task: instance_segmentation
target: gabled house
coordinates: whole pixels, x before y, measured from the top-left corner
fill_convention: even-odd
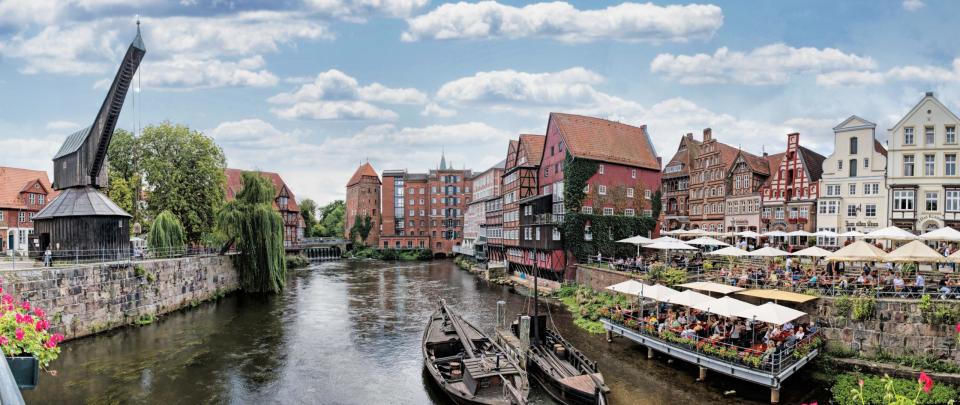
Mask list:
[[[700,141],[695,140],[692,133],[688,133],[681,138],[677,151],[673,157],[664,167],[661,173],[662,184],[661,189],[662,193],[663,211],[661,215],[661,229],[672,230],[689,228],[690,221],[688,208],[690,171],[691,163],[699,154]]]
[[[792,133],[787,135],[787,146],[778,163],[770,166],[772,173],[762,188],[762,232],[777,230],[788,232],[796,230],[815,231],[816,202],[820,195],[820,183],[825,157],[800,145],[800,133]]]
[[[285,247],[301,243],[304,237],[305,224],[301,215],[295,195],[286,184],[279,174],[271,172],[259,172],[261,176],[271,181],[276,191],[276,195],[273,202],[273,206],[280,214],[283,220],[284,228],[284,241]],[[226,200],[231,202],[242,189],[242,174],[244,170],[228,168],[225,170],[226,182]]]
[[[0,251],[10,255],[14,251],[26,255],[34,228],[33,220],[36,213],[48,205],[59,193],[53,189],[46,171],[42,171],[8,167],[0,167],[0,238]]]

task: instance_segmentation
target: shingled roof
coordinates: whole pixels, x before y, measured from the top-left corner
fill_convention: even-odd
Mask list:
[[[367,162],[359,166],[358,168],[349,180],[347,184],[347,187],[357,184],[361,181],[363,177],[371,177],[376,178],[378,183],[381,183],[378,175],[372,166],[369,162]]]
[[[526,166],[539,166],[541,162],[542,158],[545,140],[545,135],[521,134],[519,137],[518,154],[519,152],[519,147],[521,144],[526,154],[527,161]]]
[[[677,151],[668,163],[663,167],[666,168],[680,162],[683,166],[679,172],[671,173],[665,173],[662,175],[669,177],[674,177],[678,175],[684,175],[689,174],[690,161],[691,157],[691,153],[695,153],[695,149],[702,143],[692,138],[692,135],[682,136]]]
[[[771,155],[768,155],[762,158],[767,162],[769,169],[769,176],[762,186],[765,187],[770,184],[773,180],[775,176],[774,175],[778,170],[782,160],[785,156],[785,152],[783,152]]]
[[[887,151],[886,149],[880,141],[876,140],[874,140],[874,147],[875,151],[881,154],[886,157],[887,155]]]
[[[0,208],[25,208],[24,203],[19,199],[19,194],[25,190],[38,180],[47,193],[47,200],[51,201],[58,195],[57,191],[53,189],[46,171],[38,170],[34,170],[0,166]]]
[[[566,144],[570,153],[575,157],[579,157],[606,162],[644,168],[659,171],[660,167],[656,152],[645,126],[638,127],[603,119],[578,115],[561,113],[550,113],[550,120],[558,129]]]
[[[66,189],[56,198],[36,214],[33,220],[74,216],[102,216],[133,217],[117,205],[105,195],[93,187],[87,187],[73,187]]]
[[[804,164],[810,176],[810,181],[813,182],[819,181],[822,177],[823,171],[823,161],[827,158],[812,150],[802,146],[798,146],[800,154],[803,159]]]
[[[286,211],[299,212],[299,208],[294,194],[286,184],[279,174],[271,172],[259,172],[262,177],[269,179],[274,184],[275,194],[273,205],[276,208],[280,209],[277,198],[283,188],[287,188],[288,200],[287,207],[282,209]],[[225,168],[226,182],[226,197],[228,201],[234,200],[236,196],[242,189],[242,174],[245,170]]]

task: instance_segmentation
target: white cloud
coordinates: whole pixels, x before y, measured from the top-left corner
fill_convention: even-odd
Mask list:
[[[827,73],[837,71],[874,69],[876,64],[871,58],[846,53],[834,48],[821,49],[808,47],[796,48],[780,43],[757,48],[747,53],[732,51],[725,47],[720,48],[712,55],[706,54],[684,55],[660,54],[651,63],[651,72],[664,75],[668,79],[684,84],[735,83],[753,85],[783,84],[791,80],[791,76],[798,74]]]
[[[407,17],[417,10],[428,4],[430,0],[305,0],[306,4],[311,10],[349,20],[363,21],[365,17],[373,15],[381,15],[391,17]]]
[[[596,10],[579,10],[565,2],[535,3],[521,8],[502,4],[495,1],[484,1],[477,3],[447,3],[428,13],[407,19],[408,28],[401,36],[402,40],[410,42],[425,39],[449,40],[455,39],[523,38],[528,37],[547,38],[570,43],[588,42],[607,39],[634,42],[679,42],[710,37],[723,25],[723,13],[719,7],[712,5],[681,5],[659,6],[649,3],[642,4],[627,3]]]
[[[298,118],[320,120],[395,120],[398,116],[394,111],[380,107],[374,104],[407,104],[418,105],[427,103],[427,95],[414,88],[390,88],[378,83],[363,86],[354,78],[336,69],[319,73],[313,81],[302,85],[293,91],[276,94],[268,99],[269,103],[289,105],[288,107],[272,109],[274,113],[283,118],[292,119]]]
[[[60,120],[62,121],[52,121],[47,123],[46,128],[47,130],[54,131],[73,130],[80,129],[81,125],[74,122]]]
[[[955,83],[960,82],[960,57],[953,60],[952,69],[928,65],[919,66],[915,65],[909,65],[893,67],[884,72],[860,70],[840,71],[817,75],[817,84],[824,86],[853,86],[878,85],[893,81],[924,83]]]
[[[4,151],[5,156],[3,162],[4,166],[18,167],[39,170],[48,170],[52,168],[51,159],[60,147],[63,137],[57,137],[53,136],[41,137],[24,136],[15,138],[0,138],[0,150]]]
[[[905,10],[910,11],[915,11],[920,9],[926,6],[922,0],[902,0],[902,6]]]
[[[448,108],[443,107],[436,103],[432,102],[423,107],[425,108],[419,113],[423,116],[444,117],[450,117],[455,116],[459,113],[456,109]]]
[[[18,34],[6,41],[0,40],[0,56],[12,59],[19,59],[26,63],[18,69],[21,73],[30,74],[44,73],[73,74],[103,73],[110,66],[107,61],[117,60],[123,55],[114,47],[118,41],[118,32],[101,23],[93,23],[64,27],[50,25],[31,37]]]

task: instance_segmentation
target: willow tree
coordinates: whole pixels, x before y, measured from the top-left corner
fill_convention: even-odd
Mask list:
[[[177,217],[169,211],[163,211],[155,218],[148,234],[147,242],[150,249],[157,255],[164,256],[168,256],[182,252],[186,242],[186,238],[183,227]]]
[[[286,269],[282,217],[272,207],[275,191],[271,181],[254,172],[243,172],[242,177],[242,187],[235,200],[228,203],[219,211],[217,218],[218,225],[223,233],[238,250],[239,254],[234,259],[239,274],[241,290],[252,293],[269,292],[278,293],[284,289],[286,278]]]

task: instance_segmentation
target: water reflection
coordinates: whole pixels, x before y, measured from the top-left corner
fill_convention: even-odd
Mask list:
[[[59,376],[43,375],[39,390],[24,393],[29,403],[177,403],[446,404],[444,396],[424,377],[420,348],[422,329],[440,297],[481,328],[492,331],[496,300],[506,300],[509,314],[518,314],[530,307],[530,300],[504,287],[486,284],[446,261],[418,264],[347,261],[320,264],[292,275],[287,293],[279,297],[248,297],[237,295],[166,316],[151,326],[127,328],[65,344],[61,359],[54,364]],[[644,349],[622,340],[610,344],[573,326],[566,311],[554,306],[546,306],[560,331],[600,364],[611,390],[612,403],[634,404],[767,402],[769,393],[760,387],[716,377],[706,384],[695,384],[696,368],[684,364],[645,360]],[[784,391],[784,404],[809,399],[791,392],[792,379]],[[534,403],[553,403],[544,393],[535,388],[531,395]],[[723,397],[724,390],[738,390],[736,397]]]

